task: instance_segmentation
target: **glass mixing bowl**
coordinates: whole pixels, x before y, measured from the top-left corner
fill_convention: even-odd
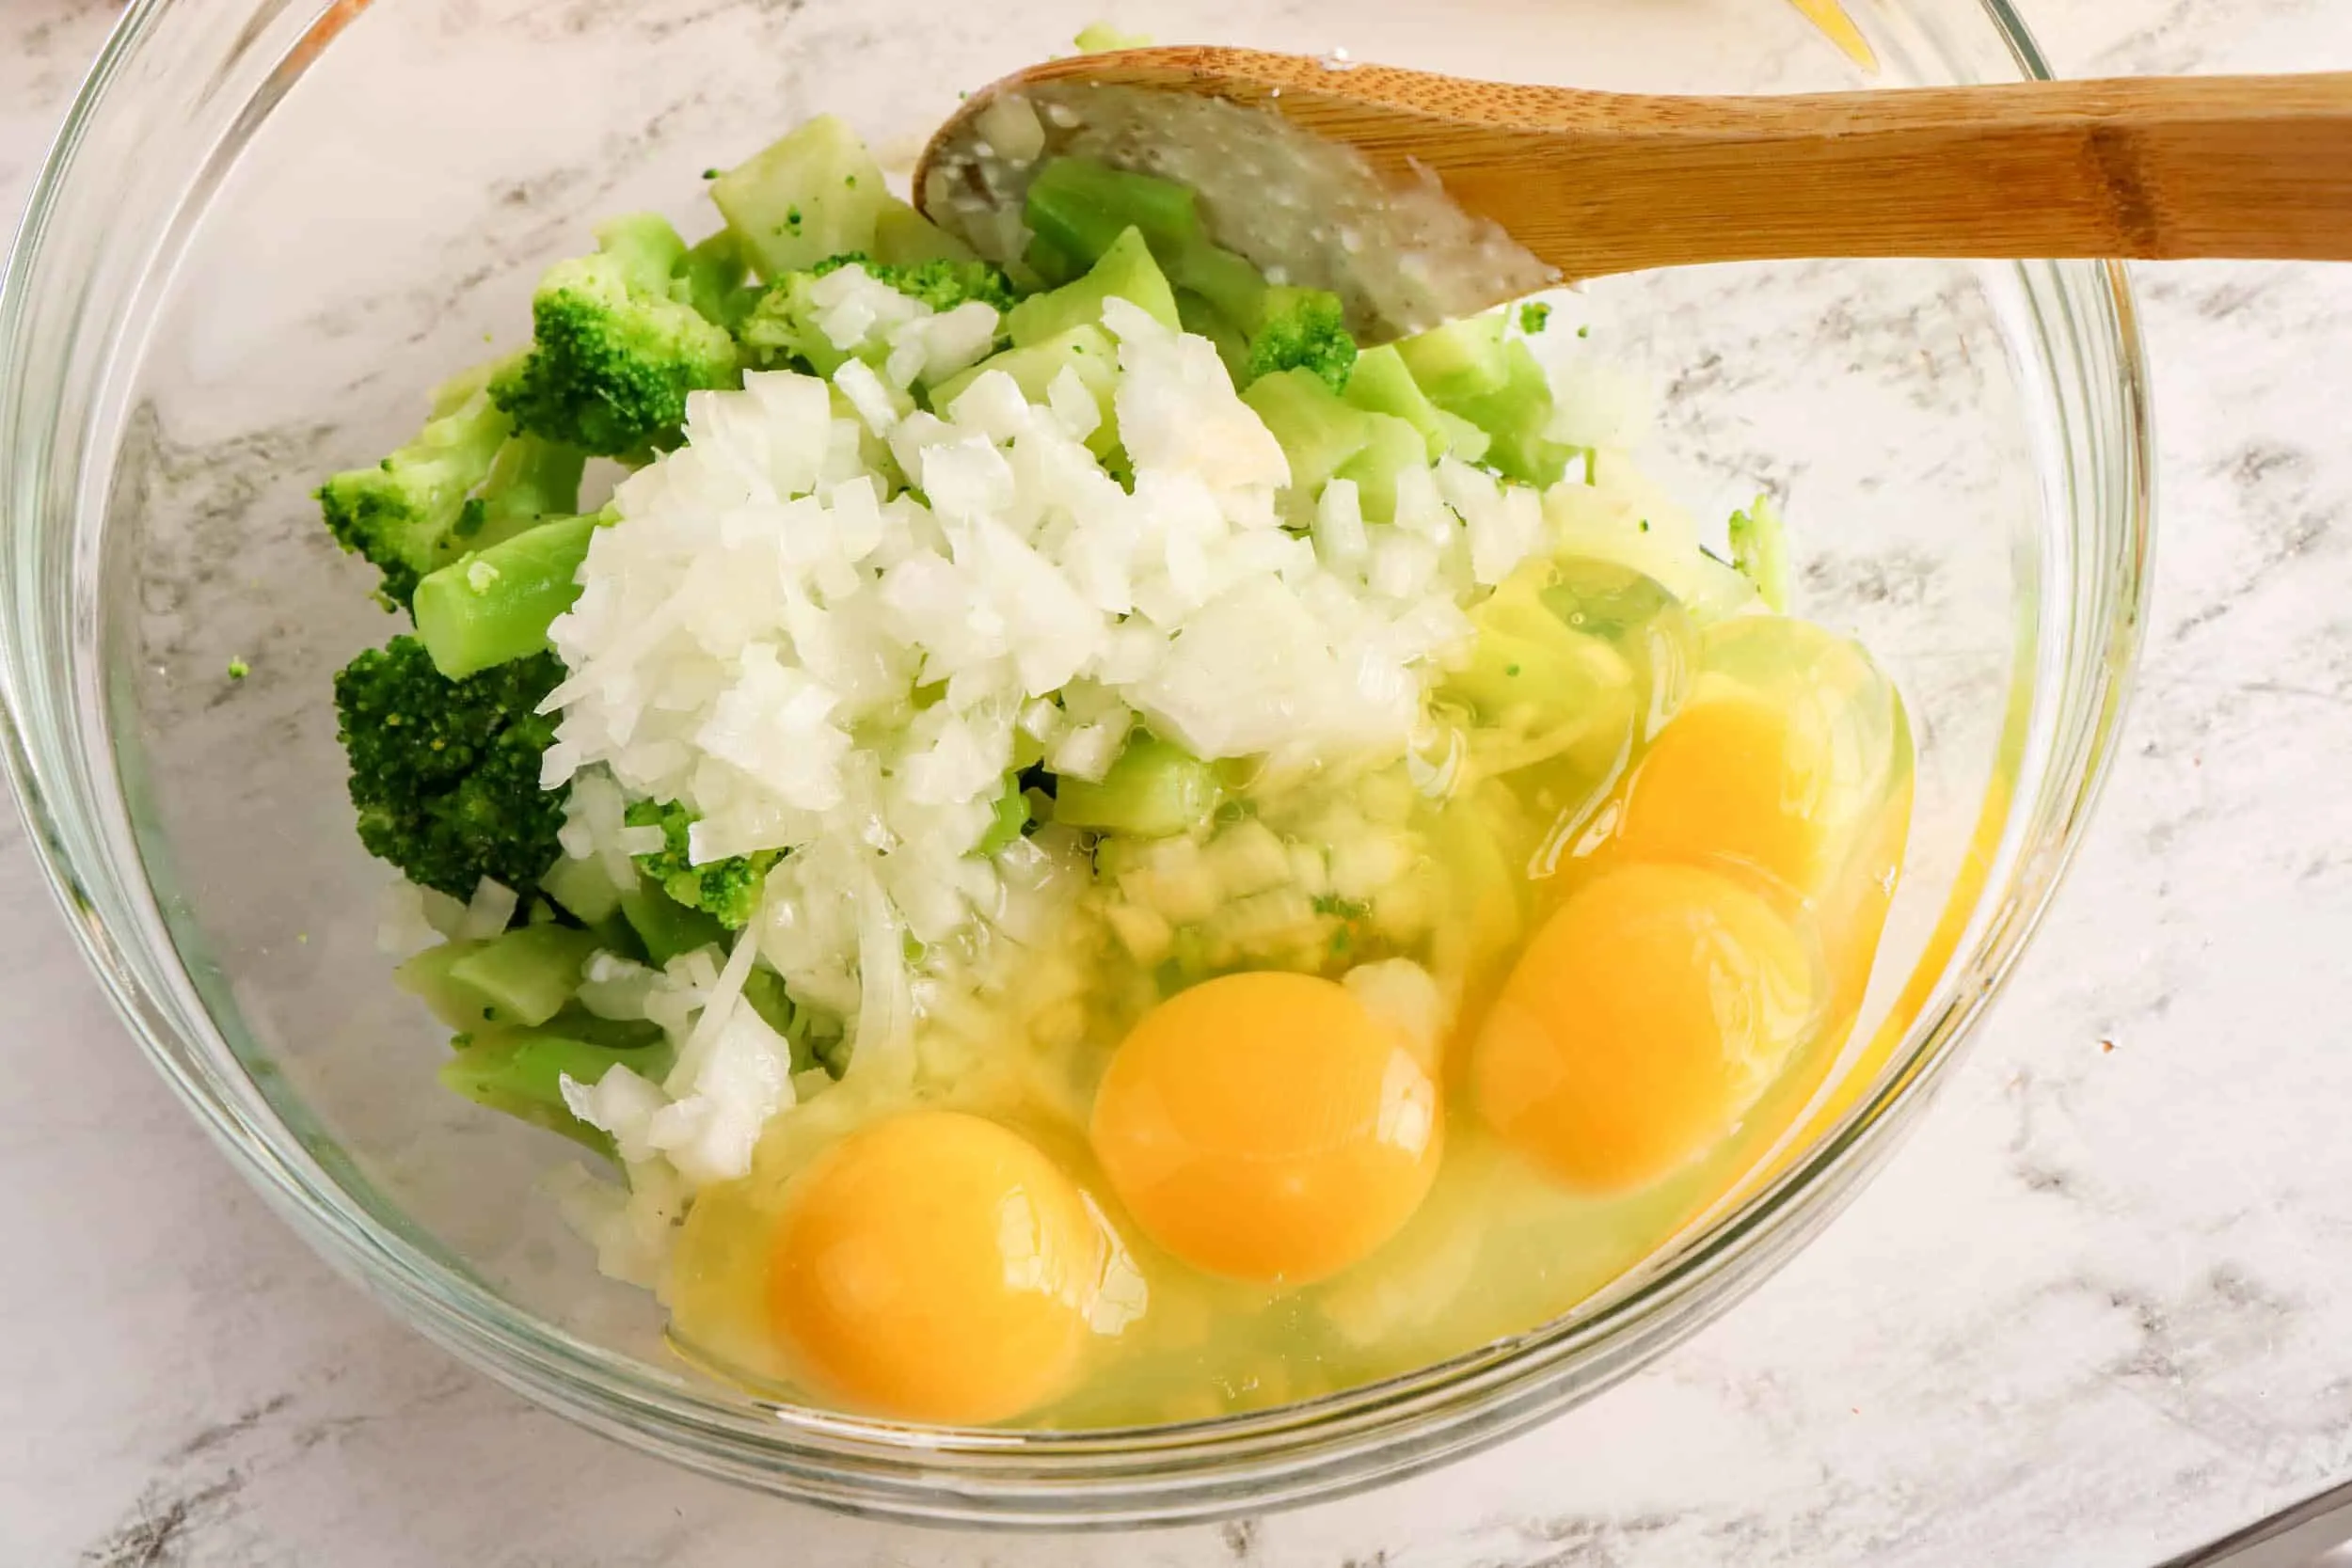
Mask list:
[[[1356,1489],[1463,1454],[1587,1398],[1728,1306],[1816,1231],[1890,1147],[2000,985],[2049,895],[2109,755],[2141,616],[2149,536],[2147,389],[2125,278],[2114,266],[1890,262],[1759,265],[1620,278],[1596,288],[1604,341],[1663,389],[1657,467],[1716,516],[1768,483],[1795,519],[1803,611],[1862,637],[1908,693],[1920,749],[1911,861],[1861,1028],[1819,1097],[1732,1194],[1630,1275],[1553,1323],[1410,1375],[1286,1408],[1179,1426],[1073,1433],[925,1430],[762,1402],[701,1379],[664,1351],[652,1302],[600,1279],[533,1185],[557,1146],[447,1096],[430,1079],[441,1038],[390,983],[373,939],[384,874],[355,845],[326,687],[330,671],[394,628],[364,598],[370,573],[331,547],[306,496],[321,474],[384,452],[420,420],[423,388],[516,334],[537,269],[584,244],[592,217],[650,204],[686,217],[703,166],[740,157],[806,114],[832,109],[902,158],[966,87],[1059,47],[1098,12],[1159,38],[1354,55],[1478,75],[1646,90],[1777,91],[1855,84],[1853,64],[1773,0],[1032,0],[985,7],[860,0],[137,0],[95,69],[34,196],[0,298],[0,604],[11,771],[48,868],[90,959],[157,1066],[261,1187],[323,1253],[427,1335],[507,1385],[593,1427],[706,1471],[846,1509],[940,1520],[1097,1526],[1198,1518]],[[1857,11],[1889,82],[1974,82],[2042,71],[2024,27],[1999,0],[1867,0]]]

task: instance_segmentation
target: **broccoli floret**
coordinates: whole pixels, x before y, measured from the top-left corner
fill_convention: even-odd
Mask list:
[[[974,299],[1008,313],[1020,297],[1003,270],[986,261],[936,259],[899,267],[874,261],[863,253],[851,252],[826,258],[808,269],[786,275],[770,288],[739,329],[743,342],[755,363],[770,365],[786,359],[829,377],[850,356],[833,345],[815,323],[816,310],[805,293],[811,282],[845,266],[856,266],[875,279],[942,312]]]
[[[544,276],[533,298],[534,340],[531,353],[492,381],[492,397],[524,430],[602,455],[626,456],[677,444],[684,424],[686,397],[692,390],[739,386],[740,369],[735,342],[727,331],[673,294],[672,282],[689,255],[675,230],[660,216],[637,214],[600,225],[596,254],[557,263]]]
[[[697,816],[682,803],[642,800],[628,806],[625,820],[631,827],[656,826],[662,830],[665,845],[661,850],[636,856],[637,863],[675,903],[707,912],[733,930],[744,927],[757,911],[765,877],[783,856],[781,851],[766,850],[696,865],[689,860],[689,831]]]
[[[820,277],[844,265],[857,265],[874,278],[939,311],[946,311],[976,299],[1002,312],[1009,311],[1020,296],[1005,271],[986,261],[936,259],[906,265],[890,265],[877,262],[857,252],[827,258],[809,270],[808,276]]]
[[[1552,309],[1551,304],[1536,301],[1521,304],[1518,316],[1518,324],[1522,334],[1533,336],[1542,333],[1547,327]]]
[[[448,385],[437,398],[434,415],[416,438],[373,467],[335,474],[316,492],[328,530],[342,547],[369,561],[383,574],[382,595],[405,607],[420,577],[453,559],[467,546],[459,531],[468,520],[468,499],[490,475],[514,429],[510,416],[495,404],[485,388],[491,372],[485,370]]]
[[[745,356],[753,365],[765,368],[788,363],[827,376],[850,356],[831,344],[814,324],[814,310],[804,294],[813,273],[791,274],[766,292],[739,329]]]
[[[340,735],[351,767],[349,789],[363,847],[421,885],[467,899],[485,877],[527,895],[556,859],[567,789],[542,790],[539,780],[542,754],[553,737],[554,721],[535,709],[564,674],[559,659],[545,653],[453,681],[439,673],[421,641],[402,635],[382,649],[361,653],[334,681]]]
[[[1343,392],[1359,349],[1345,326],[1344,309],[1337,295],[1319,290],[1279,286],[1267,288],[1255,330],[1248,334],[1248,378],[1253,381],[1265,374],[1291,369],[1304,369],[1324,381],[1335,392]]]

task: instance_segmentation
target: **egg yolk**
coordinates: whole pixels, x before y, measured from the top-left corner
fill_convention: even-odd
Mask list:
[[[1600,876],[1574,895],[1535,934],[1483,1023],[1471,1064],[1472,1089],[1480,1113],[1500,1136],[1564,1184],[1596,1193],[1631,1190],[1670,1173],[1711,1147],[1737,1124],[1805,1036],[1817,1011],[1815,969],[1804,940],[1767,899],[1721,872],[1678,864],[1633,864]]]
[[[1801,896],[1810,894],[1826,877],[1825,862],[1837,847],[1827,820],[1833,784],[1831,762],[1783,707],[1754,697],[1724,694],[1705,698],[1683,710],[1663,729],[1640,765],[1629,791],[1618,843],[1626,856],[1646,860],[1693,860],[1722,855],[1741,861],[1775,878]]]
[[[959,1424],[987,1423],[1017,1416],[1061,1393],[1075,1378],[1089,1333],[1088,1307],[1106,1256],[1106,1237],[1075,1184],[1031,1143],[995,1123],[960,1113],[914,1110],[850,1133],[799,1175],[787,1192],[774,1236],[768,1293],[771,1325],[794,1374],[847,1406],[895,1418]]]
[[[1622,860],[1736,861],[1765,875],[1806,907],[1834,983],[1829,1011],[1850,1016],[1861,1004],[1904,855],[1913,791],[1910,734],[1899,697],[1860,647],[1804,623],[1759,616],[1727,624],[1714,633],[1709,660],[1739,674],[1718,673],[1661,732],[1630,780],[1612,855]]]
[[[1122,1042],[1100,1087],[1090,1125],[1095,1154],[1136,1223],[1168,1252],[1203,1271],[1240,1280],[1298,1285],[1328,1277],[1366,1256],[1397,1231],[1424,1197],[1437,1170],[1441,1144],[1436,1083],[1401,1033],[1379,1022],[1347,989],[1330,980],[1285,972],[1225,975],[1181,992],[1149,1012]]]

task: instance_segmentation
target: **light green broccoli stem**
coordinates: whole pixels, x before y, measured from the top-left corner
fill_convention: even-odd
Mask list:
[[[699,909],[686,907],[671,897],[660,881],[641,872],[634,885],[621,890],[618,902],[621,914],[655,966],[661,967],[676,958],[710,946],[724,946],[727,928]]]
[[[1025,217],[1038,243],[1027,260],[1049,281],[1065,284],[1103,260],[1129,229],[1136,231],[1173,286],[1211,306],[1247,343],[1235,378],[1244,382],[1289,368],[1308,370],[1337,391],[1343,389],[1359,348],[1346,328],[1343,303],[1327,291],[1269,284],[1247,260],[1209,241],[1192,189],[1175,182],[1110,167],[1086,159],[1063,157],[1046,163],[1025,194]]]
[[[1294,497],[1313,499],[1336,473],[1368,446],[1374,436],[1375,417],[1345,402],[1310,370],[1293,368],[1260,376],[1241,394],[1283,449],[1290,469],[1289,488]]]
[[[609,513],[548,521],[434,572],[418,586],[413,603],[418,633],[439,673],[453,679],[546,650],[549,626],[579,596],[578,578],[596,531]]]
[[[1097,21],[1081,30],[1073,40],[1074,47],[1082,54],[1093,54],[1148,47],[1153,42],[1150,35],[1124,32],[1108,22]]]
[[[1747,509],[1733,513],[1729,524],[1729,541],[1735,567],[1754,583],[1767,607],[1776,613],[1788,613],[1792,585],[1785,526],[1779,509],[1769,494],[1762,494]]]
[[[555,923],[517,927],[454,958],[440,976],[451,996],[428,999],[439,1012],[448,1001],[463,998],[479,999],[478,1015],[470,1024],[538,1026],[555,1016],[577,994],[585,963],[599,944],[594,933]]]
[[[991,825],[972,851],[982,858],[992,857],[1020,838],[1030,823],[1029,806],[1017,773],[1008,773],[1003,790],[994,804]]]
[[[762,290],[749,281],[749,265],[739,238],[730,230],[722,230],[687,250],[669,284],[671,297],[709,320],[734,331],[758,302]]]
[[[456,546],[467,550],[481,550],[511,537],[547,518],[576,513],[587,453],[577,448],[528,434],[515,436],[501,447],[477,495],[467,502],[453,531]]]
[[[1025,219],[1043,249],[1029,260],[1051,283],[1069,282],[1103,257],[1129,227],[1139,230],[1153,254],[1165,262],[1202,243],[1200,226],[1193,190],[1176,182],[1120,170],[1085,159],[1063,157],[1049,162],[1032,182],[1025,201]]]
[[[1026,347],[1077,327],[1097,325],[1105,305],[1112,298],[1126,300],[1173,330],[1183,325],[1178,301],[1139,230],[1127,229],[1082,277],[1049,292],[1036,294],[1011,308],[1002,326],[1015,347]]]
[[[675,1050],[657,1037],[641,1046],[606,1045],[578,1038],[563,1032],[534,1031],[495,1032],[467,1038],[438,1070],[443,1085],[468,1100],[564,1135],[610,1157],[612,1152],[609,1137],[573,1117],[564,1101],[563,1080],[594,1086],[615,1066],[626,1066],[650,1081],[660,1082],[675,1065]]]
[[[1222,799],[1222,790],[1212,768],[1179,748],[1152,736],[1138,736],[1129,743],[1100,784],[1063,776],[1057,781],[1054,812],[1056,821],[1078,828],[1151,837],[1168,836],[1210,820]]]
[[[834,255],[876,250],[885,214],[897,214],[893,227],[900,227],[910,210],[889,193],[882,169],[847,124],[827,114],[810,120],[711,182],[710,193],[755,273],[772,282]]]

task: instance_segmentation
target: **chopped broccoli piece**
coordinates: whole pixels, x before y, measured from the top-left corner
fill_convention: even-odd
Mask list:
[[[726,329],[672,295],[673,277],[687,264],[688,252],[673,228],[658,215],[637,214],[600,225],[596,254],[559,262],[545,275],[533,298],[534,343],[529,355],[492,380],[492,397],[523,429],[601,455],[625,456],[678,442],[688,392],[739,385],[740,368],[734,341]]]
[[[893,199],[876,216],[872,255],[875,261],[891,265],[904,265],[937,260],[972,261],[977,254],[962,241],[929,220],[910,205]]]
[[[585,963],[600,943],[592,931],[550,922],[518,927],[488,942],[466,944],[469,950],[451,960],[441,974],[448,990],[481,1003],[467,1028],[485,1023],[536,1027],[548,1022],[577,995]]]
[[[973,853],[983,858],[992,857],[1026,833],[1031,826],[1029,806],[1018,774],[1008,773],[1003,790],[994,804],[991,825],[975,847]]]
[[[851,252],[828,258],[809,269],[808,277],[819,277],[847,265],[855,265],[879,281],[930,307],[934,311],[946,311],[976,298],[1001,312],[1009,311],[1019,300],[1014,286],[1002,269],[988,261],[935,259],[898,266],[878,262],[860,253]]]
[[[1034,294],[1008,312],[1003,328],[1015,346],[1025,347],[1057,336],[1074,327],[1099,324],[1105,303],[1112,298],[1125,299],[1172,329],[1183,325],[1178,302],[1138,229],[1128,229],[1082,277],[1045,293]]]
[[[1075,827],[1148,837],[1169,836],[1211,820],[1224,794],[1213,768],[1173,745],[1140,733],[1130,741],[1100,784],[1063,777],[1056,796],[1055,821]]]
[[[250,673],[250,664],[242,657],[232,657],[229,661],[227,667],[228,678],[233,681],[243,681]]]
[[[1335,392],[1344,392],[1359,349],[1346,328],[1343,307],[1338,296],[1326,291],[1282,286],[1267,288],[1254,329],[1248,332],[1248,374],[1252,379],[1283,370],[1303,369],[1317,376]]]
[[[691,863],[689,858],[689,831],[696,816],[682,803],[642,800],[629,805],[625,818],[631,827],[657,826],[664,832],[664,849],[636,856],[638,864],[678,905],[707,912],[731,930],[743,927],[756,912],[766,875],[783,857],[782,851],[767,850],[700,864]]]
[[[542,790],[539,780],[542,754],[553,737],[554,721],[535,709],[564,673],[554,655],[542,654],[453,681],[439,673],[421,641],[402,635],[382,649],[362,653],[335,677],[340,739],[350,760],[350,792],[363,846],[421,885],[467,899],[485,877],[528,895],[557,856],[567,790]]]
[[[837,253],[869,250],[876,243],[879,215],[900,204],[889,194],[881,168],[847,124],[828,114],[810,120],[712,182],[711,195],[758,276],[771,282]]]
[[[624,1066],[658,1083],[675,1065],[675,1049],[656,1036],[640,1044],[599,1043],[573,1036],[592,1032],[568,1027],[575,1022],[600,1023],[581,1014],[563,1019],[564,1029],[487,1029],[452,1041],[455,1049],[437,1072],[444,1085],[469,1100],[571,1138],[608,1157],[616,1157],[610,1137],[571,1116],[561,1094],[564,1080],[592,1086],[615,1066]]]
[[[1074,46],[1082,55],[1148,47],[1152,41],[1149,35],[1125,32],[1108,22],[1098,21],[1089,24],[1078,33],[1073,40]]]
[[[1511,367],[1504,348],[1504,316],[1497,310],[1459,319],[1398,341],[1394,345],[1414,380],[1430,400],[1442,407],[1502,391],[1509,380]]]
[[[816,309],[806,293],[813,281],[845,266],[855,266],[873,278],[942,312],[975,299],[1008,313],[1018,300],[1012,285],[1002,270],[985,261],[938,259],[898,267],[875,262],[860,252],[826,258],[809,269],[785,276],[767,292],[741,327],[742,341],[756,364],[769,365],[788,361],[827,378],[850,356],[829,340],[816,324]]]
[[[1290,468],[1290,489],[1294,496],[1310,499],[1319,495],[1327,482],[1372,442],[1376,418],[1347,404],[1309,370],[1279,371],[1254,380],[1242,396],[1282,447]]]
[[[806,295],[807,285],[817,274],[805,272],[787,275],[763,295],[738,330],[748,362],[762,369],[791,365],[829,378],[850,356],[833,345],[815,323],[815,308]]]
[[[1545,302],[1535,301],[1523,304],[1518,309],[1518,322],[1520,333],[1531,336],[1539,334],[1545,330],[1552,310],[1552,306]]]
[[[758,285],[749,282],[749,262],[734,231],[723,229],[689,249],[668,286],[672,299],[689,306],[707,319],[734,331],[763,293]]]
[[[616,515],[611,512],[550,521],[437,570],[419,583],[412,605],[418,634],[442,673],[454,678],[546,650],[549,626],[579,596],[578,576],[597,528]]]
[[[1554,411],[1554,400],[1549,376],[1523,340],[1505,342],[1501,358],[1505,378],[1500,388],[1475,396],[1436,399],[1446,411],[1470,421],[1492,438],[1484,456],[1486,466],[1510,478],[1545,489],[1561,481],[1574,450],[1548,436]]]
[[[1362,515],[1368,522],[1390,523],[1396,519],[1398,481],[1406,470],[1425,469],[1429,463],[1424,437],[1409,421],[1388,414],[1366,413],[1367,429],[1363,447],[1339,466],[1332,475],[1357,483]]]
[[[485,520],[469,514],[469,497],[489,478],[513,431],[513,421],[485,389],[491,373],[484,370],[449,385],[437,397],[434,415],[415,438],[374,467],[336,473],[315,493],[330,532],[342,548],[370,562],[382,573],[382,594],[405,607],[422,575],[445,563],[463,548],[462,526],[481,533]]]
[[[1139,229],[1155,255],[1168,260],[1201,244],[1195,194],[1189,186],[1074,157],[1057,157],[1043,165],[1025,194],[1024,214],[1026,224],[1060,266],[1073,266],[1072,277],[1094,264],[1129,227]]]
[[[1026,261],[1053,282],[1069,283],[1107,256],[1130,230],[1137,230],[1169,283],[1204,302],[1235,329],[1248,345],[1237,380],[1247,382],[1274,372],[1303,368],[1338,391],[1343,390],[1358,353],[1340,297],[1324,290],[1269,284],[1246,259],[1209,242],[1190,187],[1078,158],[1059,157],[1045,164],[1028,188],[1023,212],[1035,238]]]
[[[1785,527],[1777,505],[1769,494],[1760,494],[1749,508],[1732,513],[1729,522],[1729,541],[1734,567],[1753,582],[1766,607],[1776,613],[1787,613],[1792,579]]]
[[[1101,326],[1083,325],[1035,343],[1001,352],[945,380],[931,389],[930,402],[935,408],[948,408],[981,375],[996,370],[1009,375],[1029,401],[1045,402],[1052,385],[1065,368],[1073,372],[1095,401],[1101,421],[1084,443],[1098,457],[1110,462],[1118,445],[1114,380],[1117,350],[1114,341]]]
[[[1201,294],[1187,289],[1175,292],[1180,325],[1184,332],[1209,339],[1216,349],[1219,358],[1238,387],[1248,385],[1248,347],[1245,338],[1221,312]]]
[[[575,513],[587,454],[578,449],[530,435],[516,435],[501,447],[478,495],[466,502],[451,533],[455,546],[476,551],[504,542],[546,518]]]
[[[675,958],[709,946],[725,946],[725,929],[711,915],[675,902],[656,880],[640,872],[634,886],[620,890],[618,906],[623,919],[652,964],[660,968]]]

